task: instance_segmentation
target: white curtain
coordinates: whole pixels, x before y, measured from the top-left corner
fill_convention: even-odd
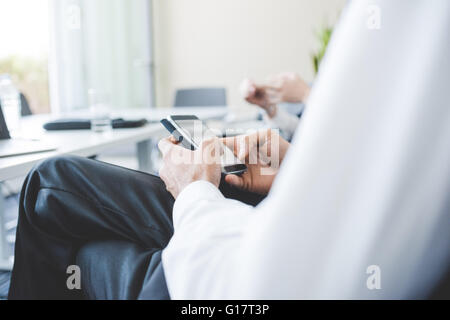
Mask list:
[[[151,47],[152,39],[150,19],[151,15],[151,0],[53,0],[51,4],[52,22],[51,28],[52,38],[52,45],[50,59],[51,89],[52,106],[53,110],[63,112],[86,108],[88,104],[88,90],[93,89],[107,95],[112,108],[135,108],[152,106],[152,60]]]

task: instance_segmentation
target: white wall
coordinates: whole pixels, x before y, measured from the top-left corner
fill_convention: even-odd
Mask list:
[[[307,80],[312,81],[314,73],[310,55],[318,45],[314,32],[322,26],[336,21],[346,1],[342,0],[154,0],[155,63],[157,106],[172,106],[175,89],[180,87],[205,86],[225,86],[228,90],[229,104],[236,107],[245,105],[240,96],[238,88],[241,80],[245,77],[264,80],[267,75],[284,71],[297,71]]]

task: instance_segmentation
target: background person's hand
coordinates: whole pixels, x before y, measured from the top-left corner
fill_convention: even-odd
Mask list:
[[[167,190],[176,198],[187,186],[193,182],[202,180],[207,181],[218,187],[221,179],[221,157],[223,150],[223,146],[218,138],[204,141],[201,147],[194,151],[186,149],[179,145],[175,138],[171,137],[160,141],[158,146],[163,156],[163,164],[159,172],[161,179],[165,182]]]
[[[245,79],[241,85],[241,92],[246,101],[250,103],[258,106],[262,108],[267,111],[272,105],[276,104],[275,97],[270,96],[269,87],[261,85],[257,85],[256,83],[249,79]]]
[[[241,91],[247,102],[254,104],[264,109],[271,118],[276,115],[276,104],[283,102],[290,102],[294,103],[299,102],[305,102],[309,96],[310,92],[310,88],[306,82],[301,77],[295,73],[282,73],[269,77],[266,85],[259,85],[248,79],[244,80],[241,86]]]
[[[234,152],[234,153],[241,161],[247,165],[248,170],[242,176],[234,175],[227,175],[224,180],[229,184],[244,190],[261,194],[268,194],[279,169],[279,167],[286,154],[290,144],[285,140],[274,130],[269,129],[257,132],[253,134],[249,135],[226,138],[223,139],[223,143]]]
[[[268,83],[271,90],[275,91],[278,95],[281,102],[301,103],[302,101],[304,104],[309,96],[311,90],[309,86],[298,74],[291,72],[281,73],[274,76],[270,77]]]

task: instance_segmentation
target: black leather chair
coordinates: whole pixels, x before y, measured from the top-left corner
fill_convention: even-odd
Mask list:
[[[449,300],[450,298],[450,270],[448,270],[446,274],[440,281],[437,286],[432,292],[430,296],[427,298],[434,300]]]
[[[32,115],[32,112],[27,99],[25,95],[22,93],[20,93],[21,107],[21,115],[23,116],[27,116]]]

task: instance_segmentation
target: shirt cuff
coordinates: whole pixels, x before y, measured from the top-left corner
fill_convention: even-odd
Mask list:
[[[210,182],[201,180],[203,181],[196,181],[190,184],[180,193],[175,202],[173,212],[173,222],[175,228],[181,224],[184,216],[186,216],[182,213],[188,212],[191,207],[196,205],[199,201],[210,200],[221,200],[225,199],[225,198],[218,188]]]

